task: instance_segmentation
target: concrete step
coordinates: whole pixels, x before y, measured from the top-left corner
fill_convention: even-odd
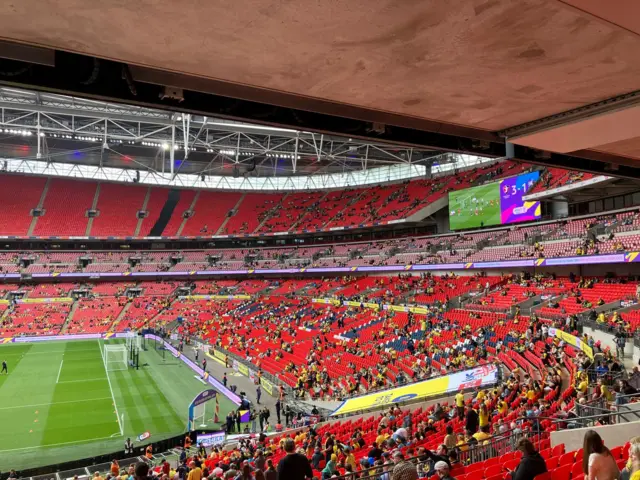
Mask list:
[[[115,332],[119,323],[125,315],[131,306],[133,302],[129,300],[125,305],[117,316],[114,320],[109,328],[108,332]]]
[[[51,178],[48,178],[43,189],[39,202],[36,208],[38,209],[42,209],[47,195],[51,180]],[[27,234],[28,236],[32,236],[36,226],[39,217],[34,216],[30,224]]]
[[[307,215],[314,215],[314,212],[305,212],[299,219],[294,222],[288,230],[289,231],[293,231],[302,221]],[[320,204],[324,202],[327,196],[329,195],[330,191],[327,191],[319,201]]]
[[[231,217],[227,216],[222,223],[216,232],[215,235],[219,235],[223,234],[224,230],[225,227]],[[237,212],[242,202],[246,195],[246,192],[242,194],[242,195],[238,201],[233,208],[233,210]]]
[[[151,187],[149,187],[145,196],[141,210],[142,211],[146,211],[151,193]],[[134,233],[134,237],[135,237],[139,236],[142,225],[144,221],[144,218],[139,218]]]
[[[194,197],[194,198],[189,208],[189,211],[194,211],[197,201],[200,195],[200,191],[198,191]],[[184,228],[188,219],[189,218],[184,218],[177,231],[176,235],[179,236],[181,235]]]
[[[62,327],[61,328],[60,333],[62,334],[66,333],[68,327],[72,320],[75,313],[79,306],[79,302],[78,301],[74,301],[67,317]]]
[[[101,183],[98,183],[92,204],[91,209],[92,210],[97,210],[98,201],[101,187]],[[94,218],[90,217],[88,220],[85,236],[90,236],[93,222]]]

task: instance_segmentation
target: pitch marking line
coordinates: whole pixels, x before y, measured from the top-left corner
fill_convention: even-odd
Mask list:
[[[71,445],[75,444],[82,443],[92,442],[100,440],[105,440],[113,438],[111,435],[106,437],[102,437],[86,439],[68,442],[59,443],[53,444],[45,444],[37,446],[23,447],[14,449],[0,450],[0,453],[15,452],[20,451],[31,450],[50,447],[55,447],[67,445]]]
[[[0,407],[0,410],[7,410],[25,408],[31,408],[36,407],[49,406],[63,404],[80,403],[89,402],[93,402],[105,400],[112,399],[112,397],[103,397],[101,398],[84,399],[67,401],[36,404],[24,405],[11,406],[5,407]]]
[[[62,359],[60,364],[59,371],[57,376],[56,383],[57,384],[59,383],[59,379],[61,374],[63,363],[63,359]]]
[[[49,355],[61,353],[64,354],[66,351],[64,350],[56,350],[54,351],[32,352],[28,352],[18,353],[20,352],[12,353],[3,353],[3,356],[14,356],[21,355],[19,356],[34,355]],[[94,352],[94,349],[80,349],[76,350],[69,351],[68,352],[72,353],[79,352],[86,352],[90,351]],[[9,348],[15,345],[3,345],[2,348]],[[19,344],[14,346],[20,346]]]
[[[118,411],[116,402],[110,379],[109,373],[106,368],[106,361],[100,342],[98,342],[98,346],[103,359],[103,363],[109,386],[111,392],[111,396],[113,401],[113,405],[115,409],[115,412],[120,431],[120,435],[123,436],[123,428]]]
[[[77,383],[88,382],[97,381],[101,381],[108,380],[108,377],[99,377],[101,378],[83,379],[55,382],[60,384]]]

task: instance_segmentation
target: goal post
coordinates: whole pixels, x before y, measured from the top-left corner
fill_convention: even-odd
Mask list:
[[[218,423],[219,419],[219,404],[216,390],[208,389],[197,395],[190,404],[188,415],[188,423],[187,427],[189,431],[191,431],[197,428],[205,428],[210,427],[214,424]]]
[[[141,336],[134,332],[130,331],[126,333],[126,345],[128,349],[136,348],[136,349],[140,350],[142,347],[142,336]]]
[[[202,404],[194,406],[194,410],[192,422],[194,426],[198,426],[204,429],[207,425],[207,403],[202,403]]]
[[[105,369],[108,373],[110,371],[127,370],[128,368],[128,348],[124,345],[104,345],[104,359]]]

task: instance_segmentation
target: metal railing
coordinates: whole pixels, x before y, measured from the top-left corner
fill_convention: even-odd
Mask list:
[[[118,459],[121,472],[126,470],[128,466],[143,461],[156,466],[163,459],[178,457],[180,452],[175,448],[182,445],[185,437],[185,432],[159,441],[142,444],[136,444],[134,450],[137,454],[125,454],[123,450],[67,462],[32,468],[18,471],[19,478],[35,480],[62,480],[73,478],[76,474],[80,479],[85,478],[90,479],[96,471],[104,475],[110,472],[111,460]],[[152,444],[154,451],[162,452],[154,455],[150,461],[144,455],[146,446]],[[10,473],[3,471],[0,475],[0,479],[6,479]]]
[[[464,466],[494,458],[513,451],[521,438],[532,438],[541,436],[532,430],[522,431],[518,428],[492,437],[481,444],[467,444],[458,446],[454,449],[457,453],[458,463],[452,464],[452,470],[459,466]],[[344,480],[390,478],[394,465],[390,464],[387,468],[383,465],[365,468],[356,472],[348,473],[335,477],[330,477]],[[435,461],[426,454],[422,456],[415,456],[405,459],[415,465],[420,478],[426,478],[428,473],[433,469]],[[411,446],[407,448],[420,449],[420,446]],[[389,477],[383,477],[384,472],[388,472]]]
[[[617,395],[614,402],[609,402],[605,399],[601,397],[591,402],[584,404],[577,403],[574,407],[574,416],[565,418],[550,420],[554,423],[559,424],[565,424],[567,428],[582,428],[604,424],[610,425],[615,424],[626,423],[640,420],[640,402],[632,402],[633,399],[640,399],[640,393],[629,395]]]

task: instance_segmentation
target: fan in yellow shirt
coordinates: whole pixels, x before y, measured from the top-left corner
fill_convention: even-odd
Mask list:
[[[477,402],[482,403],[484,400],[486,396],[486,391],[482,390],[479,390],[476,397]]]
[[[489,414],[487,408],[485,404],[481,404],[478,414],[479,420],[479,425],[481,429],[488,426],[489,424]]]

